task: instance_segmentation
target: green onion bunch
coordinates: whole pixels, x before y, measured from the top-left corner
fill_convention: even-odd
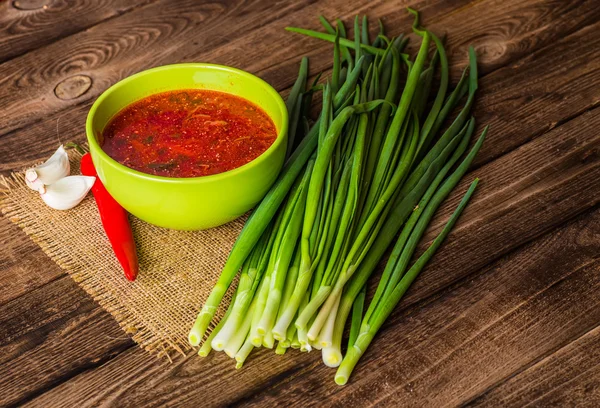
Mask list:
[[[471,112],[477,88],[477,67],[474,49],[469,49],[469,64],[455,88],[450,91],[448,61],[442,40],[419,25],[418,12],[408,9],[415,17],[413,30],[422,40],[415,59],[403,52],[407,42],[406,37],[388,38],[381,23],[379,35],[371,42],[367,18],[354,20],[354,39],[348,38],[344,24],[339,19],[333,24],[320,16],[324,32],[293,28],[286,29],[333,43],[333,70],[330,78],[320,85],[318,78],[308,85],[308,59],[302,60],[298,77],[287,100],[289,119],[288,159],[277,181],[248,219],[233,248],[221,275],[201,311],[189,335],[190,345],[200,344],[226,292],[239,273],[239,283],[225,315],[202,343],[198,354],[205,356],[213,349],[227,353],[241,367],[255,347],[275,348],[276,354],[284,354],[290,347],[303,351],[320,350],[325,365],[338,368],[335,382],[345,384],[358,361],[390,313],[450,232],[475,190],[478,180],[473,182],[444,228],[422,255],[413,261],[414,253],[437,209],[462,178],[483,143],[487,127],[468,152],[475,125]],[[367,282],[389,247],[393,248],[372,299],[365,306]],[[311,126],[309,117],[313,94],[322,90],[322,105],[319,117]],[[341,342],[349,319],[350,332],[344,356]]]

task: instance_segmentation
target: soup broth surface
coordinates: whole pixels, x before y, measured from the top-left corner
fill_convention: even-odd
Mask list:
[[[276,127],[270,117],[258,106],[243,98],[222,92],[196,89],[186,89],[155,94],[135,102],[121,110],[107,125],[102,135],[102,149],[111,157],[123,165],[148,174],[171,177],[197,177],[221,173],[241,166],[255,159],[269,148],[277,137]]]

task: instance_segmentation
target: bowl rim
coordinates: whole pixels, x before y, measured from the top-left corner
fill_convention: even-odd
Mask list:
[[[283,141],[288,130],[288,113],[286,104],[280,94],[267,82],[255,75],[237,68],[211,63],[179,63],[155,67],[136,73],[117,82],[105,90],[96,100],[89,111],[86,120],[86,135],[90,151],[94,150],[106,163],[117,169],[148,180],[175,183],[204,183],[217,181],[238,175],[266,160],[278,147]],[[274,98],[282,116],[282,124],[277,134],[276,140],[262,153],[258,157],[243,165],[227,171],[210,175],[195,177],[174,177],[160,176],[142,172],[121,164],[106,153],[99,144],[94,134],[92,126],[93,118],[98,108],[109,95],[117,89],[144,76],[157,72],[181,68],[205,69],[227,71],[259,83],[265,87],[267,93]],[[262,108],[257,102],[247,99],[251,102]],[[272,121],[271,115],[265,111]],[[214,90],[218,92],[224,91]]]

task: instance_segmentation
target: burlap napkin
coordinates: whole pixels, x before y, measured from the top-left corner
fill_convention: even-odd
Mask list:
[[[24,173],[14,173],[11,178],[1,177],[0,209],[5,216],[20,227],[48,256],[70,275],[77,284],[114,317],[124,331],[132,335],[133,340],[146,350],[168,358],[175,352],[183,353],[190,348],[187,341],[187,335],[201,306],[215,283],[237,236],[242,228],[245,217],[220,227],[204,231],[189,232],[169,230],[154,226],[132,217],[131,221],[137,245],[140,267],[138,278],[133,283],[126,279],[105,235],[93,197],[91,193],[76,207],[67,211],[58,211],[46,206],[37,193],[29,189],[24,183]],[[70,150],[71,174],[79,174],[79,153]],[[228,293],[224,303],[228,303],[232,293]],[[223,316],[221,309],[216,316]]]

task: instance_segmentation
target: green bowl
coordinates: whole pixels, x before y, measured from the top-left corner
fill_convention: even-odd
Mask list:
[[[253,75],[231,67],[200,63],[187,63],[159,67],[140,72],[117,83],[104,92],[94,103],[87,116],[86,131],[91,155],[99,177],[110,194],[129,212],[142,220],[161,227],[183,230],[198,230],[219,226],[244,214],[260,201],[276,179],[283,165],[286,150],[288,118],[286,106],[279,94],[268,83]],[[100,146],[99,140],[106,125],[121,110],[130,104],[149,95],[166,91],[193,88],[213,90],[229,93],[246,99],[260,106],[272,118],[278,133],[277,139],[264,153],[249,163],[229,171],[209,176],[190,178],[175,178],[156,176],[140,172],[120,164],[105,153]]]

